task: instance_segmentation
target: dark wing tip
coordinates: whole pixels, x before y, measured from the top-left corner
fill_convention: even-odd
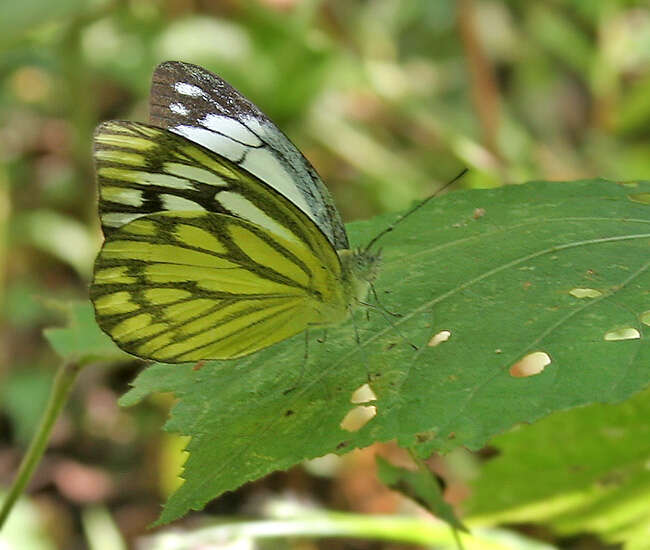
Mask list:
[[[199,78],[204,77],[221,79],[216,75],[208,70],[198,65],[181,61],[170,60],[160,63],[154,70],[152,79],[154,83],[158,81],[168,82],[190,78]]]
[[[161,72],[170,72],[179,70],[185,68],[199,68],[198,66],[188,63],[181,61],[172,60],[168,60],[161,63],[156,67],[154,71],[154,75]]]

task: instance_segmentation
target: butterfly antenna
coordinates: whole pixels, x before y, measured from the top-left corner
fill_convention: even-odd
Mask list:
[[[398,217],[395,221],[373,238],[365,248],[366,252],[382,237],[393,230],[398,225],[442,192],[460,179],[468,172],[468,168],[464,168],[462,171],[446,184],[431,195],[417,204],[404,214]]]

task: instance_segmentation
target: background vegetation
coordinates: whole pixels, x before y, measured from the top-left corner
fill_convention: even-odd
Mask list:
[[[328,0],[188,1],[25,0],[0,6],[0,482],[8,484],[44,405],[57,359],[40,334],[43,327],[61,322],[62,312],[54,300],[85,299],[92,261],[100,243],[90,153],[92,130],[99,121],[112,118],[147,120],[147,93],[152,70],[161,60],[178,59],[200,64],[222,75],[256,103],[297,143],[327,182],[346,221],[406,207],[413,199],[427,195],[465,166],[472,168],[462,185],[488,187],[527,181],[604,177],[615,180],[647,179],[650,172],[650,10],[645,2],[617,0],[548,0],[543,2],[420,0]],[[82,547],[119,532],[126,541],[141,535],[158,513],[160,500],[175,486],[181,441],[159,431],[172,399],[163,395],[125,411],[115,403],[142,365],[135,362],[85,370],[57,428],[49,451],[30,489],[35,512],[25,514],[40,527],[33,548]],[[623,475],[647,453],[647,445],[637,444],[634,457],[607,454],[595,479],[569,475],[564,483],[549,448],[534,449],[524,439],[537,431],[576,426],[559,439],[575,442],[595,426],[619,433],[623,448],[643,440],[646,395],[619,407],[595,407],[556,415],[534,426],[504,435],[494,446],[515,453],[482,464],[495,449],[431,461],[446,481],[448,501],[470,510],[469,493],[484,513],[557,546],[595,548],[623,541],[642,549],[645,517],[637,505],[650,483],[647,474]],[[375,448],[275,475],[216,501],[206,512],[230,515],[250,513],[265,494],[305,498],[332,509],[393,513],[409,505],[377,484],[372,467]],[[503,510],[518,503],[506,497],[535,487],[527,481],[532,470],[551,472],[542,492],[533,492],[534,512],[503,515]],[[590,498],[607,488],[622,486],[621,477],[638,492],[624,502],[607,493],[609,507],[600,499],[599,514]],[[579,498],[582,512],[571,515],[548,503]],[[597,445],[575,460],[592,460],[602,449]],[[383,445],[380,452],[399,461],[399,450]]]

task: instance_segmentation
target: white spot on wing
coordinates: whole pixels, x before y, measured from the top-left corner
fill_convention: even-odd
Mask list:
[[[227,137],[216,133],[210,130],[193,126],[185,125],[181,125],[170,130],[185,137],[193,142],[203,146],[212,151],[234,162],[239,162],[248,149],[246,146],[234,141]]]
[[[252,173],[279,192],[292,202],[313,219],[312,211],[304,196],[297,187],[290,173],[288,173],[280,161],[267,149],[253,149],[248,151],[245,161],[240,165],[245,169]]]
[[[173,85],[176,92],[182,95],[185,95],[193,97],[203,96],[204,94],[203,90],[197,86],[190,84],[181,82],[177,82]]]
[[[132,206],[138,207],[143,204],[143,198],[142,193],[140,190],[132,188],[125,188],[108,186],[101,188],[100,191],[103,199],[107,201],[120,203]]]
[[[135,183],[143,185],[153,185],[177,189],[194,189],[194,188],[191,182],[185,179],[169,175],[163,174],[143,172],[136,172],[137,176],[131,180]]]
[[[190,180],[217,186],[228,186],[227,182],[217,175],[205,169],[196,166],[192,166],[179,163],[168,162],[164,164],[163,168],[165,172]]]
[[[243,219],[248,220],[263,227],[276,234],[292,242],[300,242],[298,238],[287,228],[273,219],[255,205],[242,196],[237,193],[229,191],[224,191],[217,194],[215,198],[222,206],[237,216]]]
[[[183,115],[187,115],[189,111],[188,110],[185,106],[180,103],[171,103],[169,107],[171,111],[177,114]]]
[[[169,194],[161,194],[160,198],[165,209],[171,211],[202,211],[206,210],[202,206],[195,202],[185,198]]]
[[[113,212],[111,213],[105,213],[101,215],[101,220],[104,225],[110,227],[119,227],[128,223],[131,221],[144,215],[145,214],[131,213],[127,213]]]
[[[327,193],[326,189],[321,189],[320,180],[314,180],[308,169],[308,165],[301,154],[286,136],[271,123],[260,120],[251,116],[242,117],[242,121],[249,129],[263,140],[265,144],[280,155],[284,162],[280,162],[268,149],[250,151],[242,166],[276,189],[300,208],[328,235],[332,235],[331,224],[328,223],[327,208],[322,199],[321,192]]]
[[[305,162],[301,154],[286,136],[282,133],[273,125],[269,123],[265,123],[252,117],[245,117],[243,121],[246,126],[253,132],[260,137],[273,149],[280,153],[295,174],[298,180],[310,181],[311,177],[308,172]]]
[[[258,147],[262,145],[262,141],[242,123],[235,119],[220,115],[210,113],[198,122],[208,129],[225,135],[237,141],[253,147]]]

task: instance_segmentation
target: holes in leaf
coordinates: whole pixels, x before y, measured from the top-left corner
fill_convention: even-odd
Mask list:
[[[435,347],[442,343],[447,341],[451,336],[451,332],[447,330],[443,330],[432,336],[430,340],[427,345],[430,347]]]
[[[615,329],[607,332],[604,336],[604,341],[616,341],[636,339],[640,339],[640,335],[639,331],[635,328],[631,327],[622,327],[624,328]]]
[[[376,395],[370,387],[369,384],[365,383],[354,391],[350,399],[350,402],[356,404],[366,403],[377,399]]]
[[[587,298],[596,298],[602,295],[602,292],[595,289],[589,288],[574,288],[568,293],[575,297],[580,299]]]
[[[340,423],[340,427],[344,430],[354,432],[359,430],[368,423],[371,419],[375,417],[377,411],[376,407],[372,405],[368,406],[363,405],[359,405],[348,412]]]
[[[536,375],[542,372],[551,362],[550,356],[544,352],[536,351],[525,356],[510,367],[509,372],[512,377],[527,377]]]
[[[327,455],[304,461],[302,465],[308,473],[317,477],[330,479],[335,477],[336,473],[341,470],[341,457],[331,453],[328,453]],[[243,548],[255,548],[251,545]]]
[[[370,421],[376,415],[377,409],[375,405],[361,405],[378,399],[368,383],[364,383],[355,390],[351,395],[350,402],[354,404],[361,404],[348,411],[339,426],[344,430],[352,432],[357,431]]]

